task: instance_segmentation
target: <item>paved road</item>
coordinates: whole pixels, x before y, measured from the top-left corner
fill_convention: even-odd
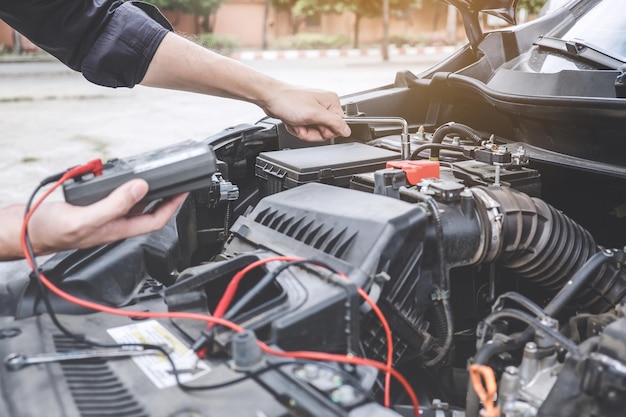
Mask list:
[[[188,139],[200,140],[234,124],[255,122],[264,114],[253,105],[236,101],[193,94],[138,87],[131,89],[108,89],[89,84],[82,76],[69,70],[56,62],[0,63],[0,173],[0,207],[15,202],[23,202],[39,180],[52,173],[97,157],[105,158],[129,156],[150,149]],[[332,90],[343,95],[393,82],[396,71],[410,69],[417,74],[442,58],[438,55],[423,57],[399,57],[385,64],[378,58],[329,58],[293,60],[253,61],[247,64],[288,82]]]

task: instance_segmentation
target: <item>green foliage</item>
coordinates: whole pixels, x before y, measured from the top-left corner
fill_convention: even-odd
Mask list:
[[[338,49],[347,46],[350,42],[350,38],[345,35],[327,35],[316,33],[300,33],[298,34],[278,39],[271,45],[272,49],[286,50],[327,49]]]
[[[224,1],[225,0],[145,0],[148,2],[162,9],[169,10],[178,9],[184,12],[200,16],[206,16],[215,13],[220,8]]]
[[[449,44],[448,40],[443,36],[437,33],[426,32],[412,36],[401,34],[394,34],[389,36],[389,44],[399,47],[408,46],[412,47],[421,45],[430,46],[444,46]]]
[[[518,10],[522,8],[526,9],[529,13],[538,13],[543,6],[547,1],[548,0],[520,0],[517,6]]]
[[[204,34],[195,35],[190,37],[191,40],[204,47],[224,55],[228,55],[241,46],[238,41],[234,36],[209,33],[202,33]]]
[[[343,11],[349,11],[365,17],[377,17],[382,16],[382,1],[362,0],[341,0],[338,2],[333,2],[330,0],[319,0],[327,2],[334,3],[334,7]],[[390,11],[401,13],[413,8],[421,8],[424,0],[389,0]]]

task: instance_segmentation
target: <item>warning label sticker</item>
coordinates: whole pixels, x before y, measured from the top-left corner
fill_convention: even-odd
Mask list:
[[[167,346],[171,349],[170,356],[176,367],[180,382],[185,383],[208,373],[212,370],[206,362],[197,360],[197,356],[183,343],[158,322],[153,320],[130,324],[106,330],[117,343],[137,343]],[[176,385],[176,380],[170,363],[164,355],[142,355],[131,358],[137,365],[159,389],[165,388]]]

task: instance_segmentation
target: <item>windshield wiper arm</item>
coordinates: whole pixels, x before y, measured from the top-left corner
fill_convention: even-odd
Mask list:
[[[540,36],[538,40],[533,43],[541,48],[556,51],[568,56],[589,62],[601,66],[601,69],[617,69],[626,62],[622,59],[615,56],[610,53],[579,39],[571,40],[566,40],[544,36]]]

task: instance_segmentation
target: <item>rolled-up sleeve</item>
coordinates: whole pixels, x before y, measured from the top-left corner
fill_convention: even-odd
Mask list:
[[[110,0],[12,0],[0,2],[0,17],[33,42],[59,59],[71,68],[82,73],[86,79],[96,84],[111,87],[132,87],[142,80],[159,45],[171,27],[165,18],[155,9],[145,3]]]

